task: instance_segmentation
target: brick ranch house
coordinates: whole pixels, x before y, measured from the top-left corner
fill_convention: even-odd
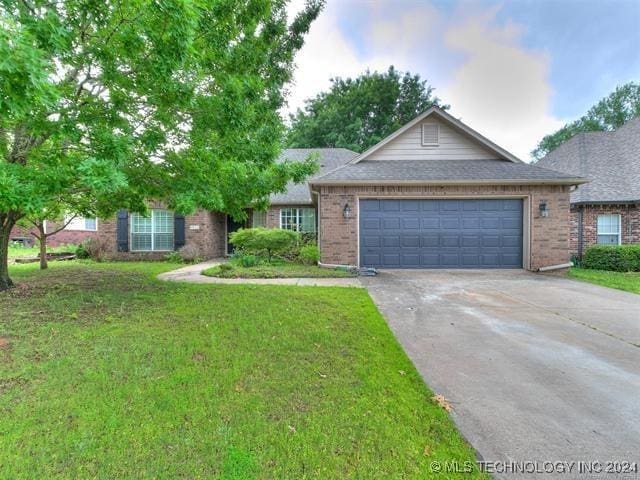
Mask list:
[[[589,178],[591,182],[570,194],[570,248],[571,254],[581,258],[585,249],[594,244],[617,244],[640,243],[640,117],[631,120],[615,131],[579,133],[540,160],[536,165],[573,175]]]
[[[321,264],[385,268],[523,268],[531,270],[568,264],[569,258],[569,200],[571,191],[586,179],[526,164],[439,108],[433,107],[362,154],[343,149],[286,149],[281,158],[302,159],[312,152],[319,153],[321,170],[305,184],[290,185],[285,193],[272,196],[271,206],[266,212],[250,211],[246,226],[264,226],[316,233],[321,254]],[[241,226],[221,212],[200,211],[185,217],[166,210],[159,204],[151,203],[151,217],[120,211],[116,218],[100,220],[98,235],[108,243],[109,256],[113,258],[160,258],[170,251],[187,244],[195,245],[204,258],[219,257],[229,252],[227,235]]]

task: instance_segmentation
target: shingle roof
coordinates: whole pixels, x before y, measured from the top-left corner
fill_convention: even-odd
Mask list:
[[[591,203],[640,202],[640,117],[637,117],[615,131],[582,133],[575,136],[537,162],[537,165],[574,175],[578,175],[590,179],[590,183],[581,186],[571,194],[571,203]]]
[[[370,160],[357,163],[348,164],[314,180],[311,184],[390,183],[429,183],[433,184],[470,183],[488,183],[492,182],[525,184],[532,183],[563,183],[568,184],[581,183],[583,180],[570,175],[562,174],[555,171],[523,163],[497,160]]]
[[[358,155],[358,153],[342,148],[316,148],[312,149],[285,149],[278,160],[281,162],[286,160],[297,161],[305,160],[311,153],[318,153],[319,157],[318,161],[320,165],[319,171],[306,182],[299,184],[289,183],[285,193],[275,194],[271,195],[270,200],[271,204],[311,204],[312,201],[308,184],[312,179],[322,175],[343,165],[350,161]]]

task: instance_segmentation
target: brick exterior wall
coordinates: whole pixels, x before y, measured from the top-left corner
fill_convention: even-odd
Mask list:
[[[224,256],[225,250],[226,216],[222,213],[199,210],[192,215],[185,216],[185,245],[195,245],[198,249],[200,256],[205,259],[215,258]],[[148,260],[163,259],[167,252],[117,252],[117,223],[116,216],[108,219],[99,220],[99,237],[105,241],[107,249],[106,257],[113,260]],[[152,203],[149,208],[162,208],[161,204]]]
[[[77,245],[90,238],[94,238],[98,236],[98,232],[93,231],[73,230],[65,229],[47,238],[47,245],[53,247],[64,245]],[[11,230],[11,238],[26,237],[31,237],[33,245],[37,245],[37,239],[30,233],[36,228],[30,229],[16,226]],[[51,222],[47,221],[47,231],[51,231],[59,228],[59,224],[55,222]],[[98,231],[100,228],[100,222],[98,222]]]
[[[572,206],[570,216],[571,221],[570,228],[570,249],[571,255],[579,255],[579,223],[580,211],[582,211],[582,224],[583,228],[582,249],[583,253],[590,246],[597,244],[597,216],[603,214],[619,214],[621,217],[621,244],[640,243],[640,207],[637,205],[613,205],[586,205]]]
[[[504,196],[525,197],[529,199],[530,208],[529,255],[529,268],[534,271],[541,267],[567,263],[569,259],[569,186],[488,186],[484,185],[472,186],[321,186],[320,191],[320,236],[321,262],[327,264],[358,265],[358,198],[410,197],[415,198],[494,197]],[[545,218],[540,215],[539,204],[543,201],[548,204],[549,216]],[[346,203],[350,204],[352,213],[350,219],[343,218],[343,208]]]

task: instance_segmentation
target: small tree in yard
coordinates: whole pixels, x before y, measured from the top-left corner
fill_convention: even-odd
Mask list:
[[[235,217],[243,217],[246,204],[264,204],[270,193],[284,191],[289,180],[300,182],[316,168],[314,162],[276,163],[284,130],[278,111],[284,104],[283,87],[290,80],[294,56],[303,44],[303,38],[322,7],[322,0],[309,0],[293,20],[287,17],[287,0],[163,0],[130,0],[87,2],[76,1],[0,0],[0,291],[13,286],[8,273],[8,246],[11,228],[22,218],[41,218],[53,199],[74,196],[95,201],[97,215],[106,217],[121,208],[144,212],[146,199],[155,197],[182,214],[201,208],[226,212]]]
[[[268,262],[271,263],[272,256],[276,253],[282,252],[293,247],[300,239],[300,235],[296,232],[290,230],[280,229],[251,228],[249,229],[241,229],[231,234],[229,241],[236,247],[245,252],[259,254],[266,253]]]

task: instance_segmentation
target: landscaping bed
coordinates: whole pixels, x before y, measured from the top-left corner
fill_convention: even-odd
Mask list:
[[[243,267],[242,265],[231,263],[224,264],[212,267],[203,271],[202,274],[207,276],[223,278],[249,278],[253,279],[260,278],[341,278],[357,276],[357,271],[347,269],[327,268],[319,267],[315,265],[305,265],[289,262],[275,261],[270,264],[265,264],[249,267]]]
[[[392,478],[419,479],[429,477],[431,462],[470,462],[472,473],[446,473],[447,478],[489,478],[476,470],[474,452],[458,433],[450,417],[426,387],[365,290],[324,287],[186,284],[155,280],[155,276],[176,266],[168,263],[102,263],[56,262],[43,272],[34,264],[10,266],[16,288],[0,294],[0,429],[0,478],[234,478],[243,479],[344,478]]]

